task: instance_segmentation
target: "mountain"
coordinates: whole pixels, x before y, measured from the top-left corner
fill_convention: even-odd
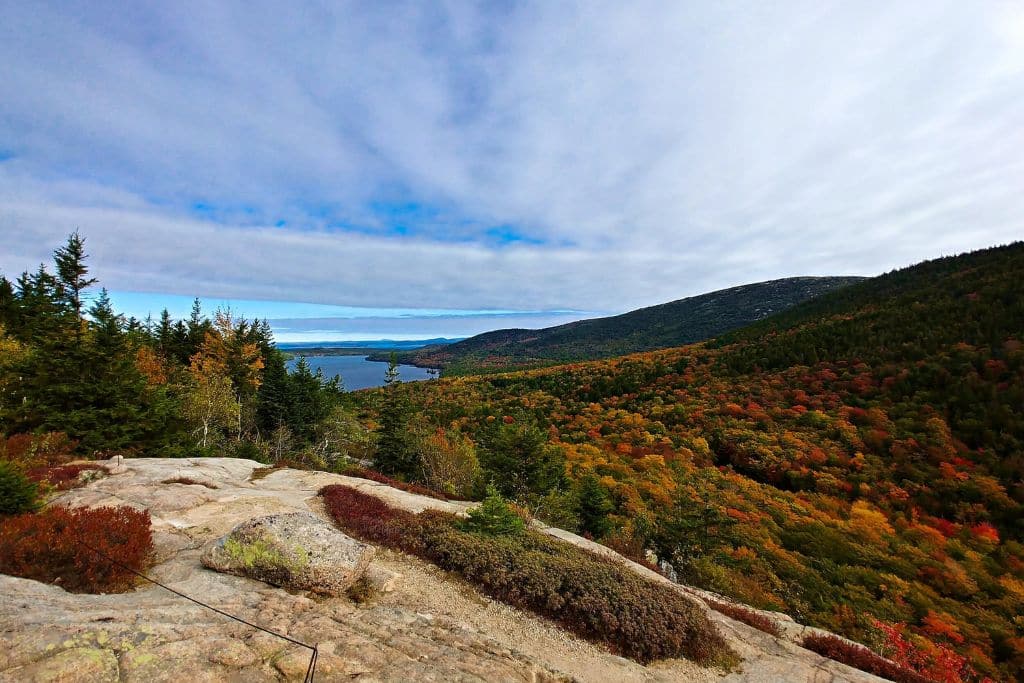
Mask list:
[[[615,316],[585,320],[537,330],[515,329],[496,330],[443,346],[430,346],[397,355],[400,361],[420,366],[443,368],[448,375],[542,366],[574,361],[596,359],[677,346],[704,340],[753,322],[835,289],[860,281],[858,277],[795,277],[739,286],[641,309]],[[387,360],[386,354],[377,354],[370,359]]]
[[[882,650],[936,680],[1024,680],[1024,403],[1024,242],[923,263],[841,288],[703,344],[542,369],[404,386],[416,413],[436,424],[455,425],[489,458],[494,444],[523,443],[527,434],[544,434],[547,448],[522,452],[562,455],[572,491],[585,492],[609,518],[602,541],[618,548],[646,549],[671,562],[682,582],[726,595],[759,608],[787,612],[803,623],[825,628]],[[532,503],[552,519],[570,520],[553,492]]]

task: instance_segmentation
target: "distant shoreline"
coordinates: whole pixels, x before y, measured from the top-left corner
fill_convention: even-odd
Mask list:
[[[455,338],[438,338],[406,341],[376,340],[363,345],[356,345],[360,342],[325,342],[307,346],[303,343],[280,343],[276,346],[284,355],[287,361],[299,357],[366,356],[368,361],[379,362],[389,362],[391,353],[398,354],[400,364],[429,369],[439,369],[428,365],[408,361],[409,352],[428,346],[438,346],[461,341],[463,337]]]

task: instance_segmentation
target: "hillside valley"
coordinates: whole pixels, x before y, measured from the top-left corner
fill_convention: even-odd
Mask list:
[[[610,357],[679,346],[708,339],[780,312],[806,300],[859,281],[860,277],[794,277],[740,286],[691,297],[610,317],[590,319],[537,330],[515,329],[495,330],[449,344],[437,345],[396,353],[400,362],[443,369],[445,375],[503,371]],[[377,351],[370,359],[387,361],[390,353]]]
[[[955,680],[1016,679],[1024,672],[1021,576],[1024,569],[1024,412],[1024,244],[1016,244],[928,262],[845,287],[704,344],[589,363],[478,378],[458,378],[402,388],[417,412],[469,435],[479,446],[483,465],[502,470],[505,494],[532,500],[540,513],[569,525],[557,494],[532,495],[516,482],[539,476],[537,470],[501,459],[494,446],[517,444],[522,457],[538,468],[552,452],[529,446],[530,433],[539,434],[563,457],[568,478],[597,499],[610,524],[576,516],[575,524],[618,548],[650,548],[672,563],[682,582],[714,590],[759,607],[789,612],[798,619],[885,649],[885,638],[909,638],[923,652],[922,663],[961,653]]]

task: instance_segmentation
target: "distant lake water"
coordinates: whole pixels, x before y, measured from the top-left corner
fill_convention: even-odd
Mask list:
[[[388,363],[382,362],[368,361],[366,356],[306,356],[307,362],[314,372],[319,368],[327,379],[340,374],[347,391],[383,386]],[[417,381],[431,378],[428,369],[407,365],[399,365],[399,376],[402,381]],[[287,362],[288,370],[294,369],[298,357]]]

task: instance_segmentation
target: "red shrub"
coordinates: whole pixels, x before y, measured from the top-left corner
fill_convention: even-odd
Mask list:
[[[149,513],[124,506],[74,509],[54,507],[37,514],[26,514],[9,518],[0,523],[0,572],[59,585],[71,592],[114,592],[128,589],[134,583],[135,575],[103,558],[97,551],[137,571],[142,570],[152,548],[152,536]]]
[[[706,603],[714,610],[766,633],[776,637],[781,636],[781,631],[775,621],[768,617],[753,610],[737,604],[728,603],[712,599],[705,599]]]
[[[6,437],[0,435],[0,457],[19,463],[26,467],[54,466],[64,464],[76,458],[74,451],[77,447],[77,442],[68,438],[66,434],[59,432],[52,432],[43,434],[17,434]]]
[[[932,683],[930,679],[912,670],[908,669],[882,657],[863,646],[851,643],[834,635],[810,634],[803,639],[802,646],[821,655],[855,668],[900,683]]]
[[[47,484],[59,490],[67,490],[75,487],[80,484],[80,476],[82,472],[105,470],[102,466],[90,463],[35,467],[27,471],[27,475],[35,481]]]
[[[416,483],[408,483],[393,479],[376,471],[370,470],[360,466],[349,466],[342,472],[345,476],[349,476],[366,479],[387,485],[407,492],[430,497],[440,500],[452,500],[448,496],[441,492]]]
[[[620,531],[611,533],[601,540],[601,544],[613,550],[624,557],[656,573],[664,575],[664,571],[657,565],[647,558],[643,542],[637,539],[631,534]]]
[[[417,554],[419,550],[418,535],[416,529],[419,523],[417,516],[409,512],[392,508],[378,498],[343,485],[332,485],[322,488],[319,492],[331,517],[347,531],[365,541],[379,544]]]

